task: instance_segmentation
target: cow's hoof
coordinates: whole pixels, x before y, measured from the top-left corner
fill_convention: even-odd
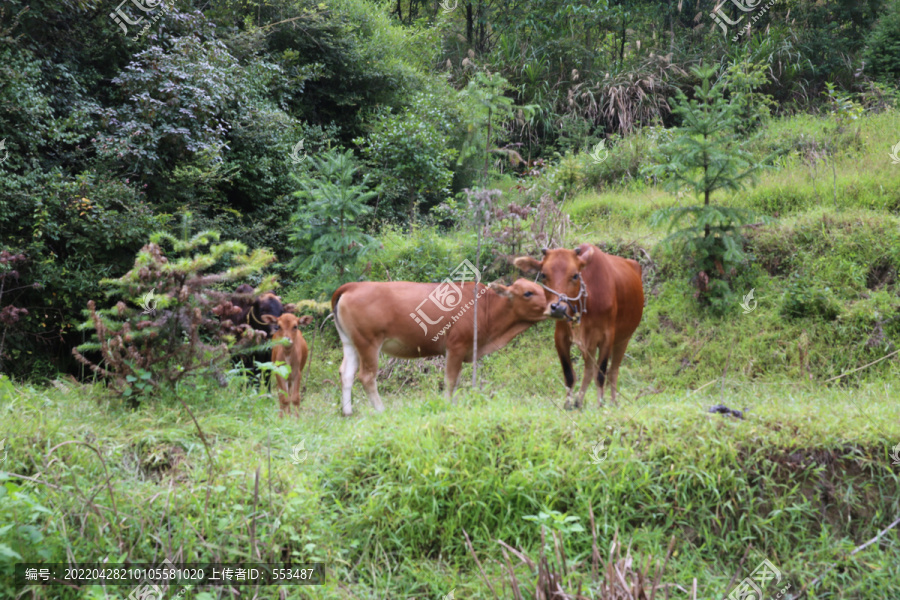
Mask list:
[[[563,408],[568,411],[573,410],[573,406],[571,402],[570,401],[566,401]]]

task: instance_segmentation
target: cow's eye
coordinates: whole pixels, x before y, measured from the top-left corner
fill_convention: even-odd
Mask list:
[[[542,272],[541,271],[538,275],[539,279],[543,280],[546,279],[546,275]]]
[[[572,279],[577,281],[579,278],[579,274],[577,273],[573,275]]]
[[[525,298],[529,298],[533,296],[534,294],[533,292],[529,291],[528,291],[523,294],[523,295]]]

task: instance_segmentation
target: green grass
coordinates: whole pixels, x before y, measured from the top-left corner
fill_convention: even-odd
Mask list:
[[[798,588],[837,559],[843,564],[822,583],[819,597],[860,598],[899,592],[900,541],[894,532],[853,560],[845,550],[868,539],[900,513],[900,479],[887,453],[900,436],[896,402],[900,389],[896,383],[867,384],[852,392],[809,385],[755,385],[727,380],[693,394],[684,389],[635,398],[627,385],[621,406],[570,413],[560,410],[558,374],[541,370],[545,359],[522,345],[486,360],[482,392],[464,389],[457,406],[447,405],[437,392],[438,370],[407,385],[385,380],[386,414],[373,414],[356,386],[356,416],[339,418],[333,372],[336,351],[321,352],[299,421],[278,419],[274,398],[237,383],[227,390],[196,390],[186,395],[210,446],[214,461],[211,480],[206,450],[191,420],[180,406],[156,404],[132,411],[102,402],[100,388],[18,389],[2,404],[9,457],[3,469],[47,483],[5,480],[1,521],[13,524],[0,541],[26,560],[65,561],[68,554],[84,561],[159,561],[164,552],[194,562],[269,560],[323,560],[331,569],[327,585],[303,591],[315,598],[439,597],[455,587],[460,598],[490,598],[463,544],[462,531],[468,532],[491,578],[500,579],[498,539],[533,552],[539,543],[539,525],[523,517],[556,511],[573,516],[587,529],[589,503],[595,512],[602,556],[617,529],[638,556],[663,555],[670,536],[676,535],[676,552],[663,579],[688,587],[695,576],[705,597],[722,594],[748,544],[753,565],[768,556]],[[567,554],[576,559],[589,555],[590,534],[577,531],[566,536]],[[745,422],[705,411],[719,402],[749,410]],[[598,467],[590,462],[591,446],[604,438],[609,458]],[[302,440],[309,453],[307,462],[292,465],[290,448]],[[92,445],[101,457],[81,443],[50,449],[70,439]],[[260,597],[277,597],[274,588],[265,588]]]

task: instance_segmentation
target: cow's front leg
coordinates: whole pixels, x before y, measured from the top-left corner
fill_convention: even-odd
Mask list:
[[[291,412],[295,417],[299,418],[300,414],[300,400],[301,402],[300,393],[302,374],[293,379],[292,379],[290,392],[291,404]]]
[[[564,409],[571,409],[572,390],[574,385],[574,374],[572,366],[571,355],[572,331],[568,322],[560,320],[556,322],[555,336],[554,336],[556,348],[562,368],[567,391]]]
[[[280,408],[280,417],[284,417],[290,409],[289,389],[287,381],[280,375],[276,374],[276,379],[278,391],[278,396]]]
[[[581,409],[583,405],[583,400],[587,390],[597,375],[598,363],[595,357],[596,348],[582,349],[582,354],[584,362],[584,370],[582,383],[580,389],[576,395],[574,406],[577,409]]]
[[[447,399],[451,404],[455,404],[454,393],[459,383],[463,361],[463,353],[454,353],[448,352],[446,356],[445,381],[445,394]]]

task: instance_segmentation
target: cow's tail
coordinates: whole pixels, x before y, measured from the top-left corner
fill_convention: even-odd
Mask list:
[[[332,307],[332,315],[334,318],[336,328],[341,339],[345,345],[349,342],[349,338],[342,326],[338,315],[339,309],[339,302],[343,294],[347,291],[346,286],[342,286],[336,290],[332,297],[331,303]]]
[[[350,336],[344,327],[339,316],[340,308],[339,302],[342,296],[348,289],[347,285],[343,285],[335,292],[332,298],[332,311],[336,328],[342,343],[344,356],[340,369],[342,388],[342,411],[345,416],[349,416],[352,412],[351,403],[351,391],[353,382],[360,363],[359,354]]]

